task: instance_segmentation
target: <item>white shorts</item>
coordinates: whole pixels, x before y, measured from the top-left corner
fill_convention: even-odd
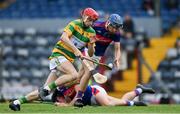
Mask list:
[[[99,90],[99,92],[106,94],[107,94],[107,93],[104,88],[98,85],[94,85],[90,87],[92,87],[97,88],[95,89]]]
[[[50,60],[49,65],[49,69],[52,70],[56,70],[56,67],[62,64],[63,62],[68,61],[64,56],[57,56],[59,57],[55,57]]]
[[[59,77],[61,75],[65,73],[62,72],[57,70],[57,66],[60,66],[63,62],[70,61],[63,56],[57,56],[59,57],[52,58],[49,62],[49,68],[52,72],[56,72]],[[73,63],[72,63],[76,70],[79,71],[81,64],[80,60],[79,59],[75,59]]]
[[[94,106],[100,106],[100,105],[97,101],[94,95],[92,95],[91,100],[91,105]],[[101,88],[103,87],[96,85],[92,85],[94,86],[90,86],[96,88],[98,91],[99,89],[99,92],[106,94],[107,94],[107,93],[104,88]]]

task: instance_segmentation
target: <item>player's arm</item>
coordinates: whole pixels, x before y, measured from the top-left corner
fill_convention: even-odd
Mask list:
[[[62,37],[61,35],[61,40],[69,47],[73,49],[74,51],[78,50],[75,46],[70,40],[70,37],[67,32],[63,32]]]
[[[69,103],[61,103],[57,102],[53,105],[60,107],[62,107],[73,106]]]
[[[95,47],[94,49],[96,40],[95,34],[90,38],[90,42],[88,44],[88,53],[90,57],[92,57],[95,51]]]
[[[94,49],[95,45],[95,43],[89,43],[88,46],[88,54],[91,58],[92,57],[95,51],[95,47]]]
[[[82,55],[78,48],[76,48],[76,47],[70,40],[70,39],[72,36],[75,29],[73,28],[75,28],[75,24],[72,22],[70,22],[64,29],[64,31],[61,37],[61,40],[69,47],[73,50],[75,55],[78,56],[82,56]]]
[[[120,67],[120,59],[121,53],[120,46],[120,42],[114,42],[115,51],[114,54],[114,64],[117,69],[121,68]]]

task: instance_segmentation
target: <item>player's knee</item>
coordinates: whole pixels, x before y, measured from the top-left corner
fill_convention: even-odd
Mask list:
[[[72,80],[77,80],[78,78],[78,73],[74,73],[70,74],[72,75]]]

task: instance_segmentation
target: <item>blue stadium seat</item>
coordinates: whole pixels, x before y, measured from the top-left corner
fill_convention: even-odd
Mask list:
[[[169,61],[165,60],[164,60],[159,64],[158,69],[158,71],[165,71],[170,70],[170,65]]]
[[[35,58],[33,57],[35,56],[31,57],[28,59],[28,63],[31,68],[39,68],[40,66],[40,62]]]
[[[32,69],[32,71],[31,71],[33,76],[37,78],[40,78],[44,76],[44,73],[39,69]]]
[[[164,71],[160,74],[162,74],[161,77],[163,80],[169,80],[167,81],[175,80],[175,75],[173,71]]]
[[[21,76],[20,72],[17,70],[12,70],[11,69],[10,74],[11,77],[20,78]]]
[[[125,0],[113,0],[113,2],[110,2],[106,0],[104,1],[99,1],[91,0],[87,2],[88,1],[80,0],[82,1],[69,0],[68,2],[65,0],[51,0],[53,1],[44,0],[40,1],[30,0],[22,1],[24,0],[18,0],[6,9],[0,11],[0,18],[2,19],[21,18],[58,18],[75,17],[79,17],[79,13],[71,13],[77,11],[78,12],[83,8],[88,7],[92,7],[96,9],[97,10],[103,10],[104,12],[113,13],[117,13],[122,12],[123,16],[126,12],[130,12],[132,16],[150,17],[147,13],[141,9],[142,0],[129,0],[131,1]],[[161,0],[161,7],[162,5],[161,12],[162,16],[168,16],[172,18],[167,20],[171,23],[177,20],[180,10],[176,9],[176,10],[169,11],[165,8],[165,4]],[[167,24],[163,20],[163,30],[167,30],[171,25],[172,24]]]
[[[178,59],[176,60],[171,61],[170,65],[171,71],[180,71],[180,61]]]
[[[18,63],[15,58],[11,57],[8,57],[4,60],[6,61],[3,61],[4,66],[7,68],[15,68],[19,66]]]
[[[24,68],[20,70],[20,73],[21,77],[28,78],[32,78],[33,77],[32,72],[31,73],[28,69],[24,69]]]

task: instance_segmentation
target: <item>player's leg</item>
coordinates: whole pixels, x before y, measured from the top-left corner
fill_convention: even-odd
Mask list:
[[[16,104],[14,105],[18,104],[19,105],[24,103],[29,102],[33,100],[35,100],[39,98],[39,94],[38,90],[36,90],[31,92],[25,96],[23,96],[16,100],[11,103],[10,105],[13,105]],[[53,64],[53,60],[51,60],[49,65],[50,67],[50,72],[48,77],[44,85],[46,85],[57,79],[57,74],[56,76],[57,71],[56,68],[56,64]]]
[[[27,100],[29,102],[33,100],[35,100],[39,98],[39,94],[38,90],[36,90],[26,95],[25,97]],[[56,72],[55,71],[51,71],[44,85],[46,85],[57,79]],[[25,102],[21,102],[21,104],[23,103]]]
[[[84,69],[84,74],[82,74],[82,75],[79,86],[76,96],[74,106],[78,107],[82,107],[83,105],[82,98],[87,87],[90,79],[91,77],[91,72],[87,65],[91,65],[89,66],[93,68],[92,69],[94,69],[93,66],[93,64],[85,60],[83,60],[82,65]]]
[[[54,69],[52,71],[50,68],[50,72],[47,78],[45,84],[44,82],[44,86],[45,86],[52,82],[53,81],[55,81],[61,74],[62,76],[61,72],[60,75],[56,75],[59,73],[57,73],[58,71]]]
[[[59,77],[56,75],[56,71],[55,70],[51,70],[51,71],[44,85],[48,85],[49,84],[53,81],[54,81]],[[34,100],[38,99],[39,98],[39,94],[38,90],[36,90],[30,93],[25,96],[26,97],[28,102]],[[23,102],[22,101],[22,103],[23,103]]]
[[[108,99],[110,103],[111,101],[111,105],[112,104],[115,106],[133,106],[134,105],[134,101],[126,100],[113,97],[108,95]]]
[[[58,86],[62,86],[64,84],[68,82],[74,81],[74,80],[78,79],[78,74],[72,63],[64,58],[64,61],[63,62],[60,60],[57,61],[61,63],[55,68],[58,70],[64,73],[65,74],[61,76],[54,81],[49,84],[45,86],[41,89],[40,90],[40,98],[43,99],[48,95],[50,95],[48,94]]]
[[[112,102],[110,102],[108,95],[104,88],[101,87],[97,85],[93,85],[95,86],[91,86],[92,90],[93,97],[96,99],[91,101],[96,101],[97,103],[98,104],[102,106],[113,106]]]
[[[126,100],[113,97],[112,96],[108,96],[109,102],[111,102],[111,104],[113,104],[115,106],[135,106],[133,105],[138,106],[147,106],[147,104],[141,101],[140,101]]]
[[[81,72],[80,76],[81,74],[81,78],[79,88],[83,91],[85,91],[89,82],[89,80],[91,77],[90,71],[89,70],[85,64],[83,63],[85,62],[82,62],[83,72],[84,70],[83,75]],[[89,63],[89,65],[93,66],[93,64]],[[85,61],[87,60],[82,60]]]
[[[110,102],[110,101],[107,94],[103,93],[104,92],[100,92],[96,94],[95,97],[95,98],[99,105],[104,106],[114,106],[112,102]]]
[[[151,88],[144,87],[143,85],[139,84],[137,85],[135,90],[127,93],[122,97],[122,99],[127,100],[132,100],[136,97],[142,94],[143,93],[151,93],[149,94],[153,93],[152,94],[156,92]]]
[[[9,108],[10,108],[15,111],[19,111],[20,109],[20,105],[25,103],[30,102],[34,100],[37,100],[39,98],[39,94],[38,90],[35,90],[31,92],[25,96],[20,97],[19,99],[15,100],[11,103],[10,102]],[[52,71],[51,71],[47,79],[45,84],[47,84],[51,82],[56,79],[57,79],[56,72]]]
[[[58,66],[59,66],[61,65],[56,63],[58,63],[65,62],[63,61],[68,61],[68,60],[62,57],[59,59],[58,58],[58,62],[56,58],[50,61],[50,69],[51,71],[49,75],[47,81],[46,79],[45,87],[47,86],[49,87],[56,87],[56,85],[54,86],[54,80],[55,80],[57,79],[56,72],[54,72],[55,68],[56,70]],[[27,95],[22,97],[17,100],[13,101],[9,106],[11,109],[16,111],[17,109],[17,111],[20,110],[20,104],[22,104],[33,100],[38,99],[40,95],[38,91],[39,90],[36,90],[32,92]],[[70,68],[72,67],[67,66]],[[62,71],[65,69],[60,70]],[[76,73],[76,72],[77,71],[73,72]]]
[[[137,94],[135,93],[137,92],[134,92],[138,90],[134,90],[135,91],[131,91],[129,92],[124,94],[122,98],[122,99],[127,100],[132,100],[137,96],[139,95]],[[139,94],[143,91],[140,89],[139,91],[138,89],[139,93]]]
[[[91,86],[97,89],[96,91],[98,90],[100,92],[97,92],[98,93],[94,95],[96,100],[98,103],[99,104],[103,106],[133,106],[134,104],[134,102],[132,101],[128,101],[123,99],[119,99],[108,95],[106,91],[105,92],[104,88],[101,87],[96,85],[97,86]]]

